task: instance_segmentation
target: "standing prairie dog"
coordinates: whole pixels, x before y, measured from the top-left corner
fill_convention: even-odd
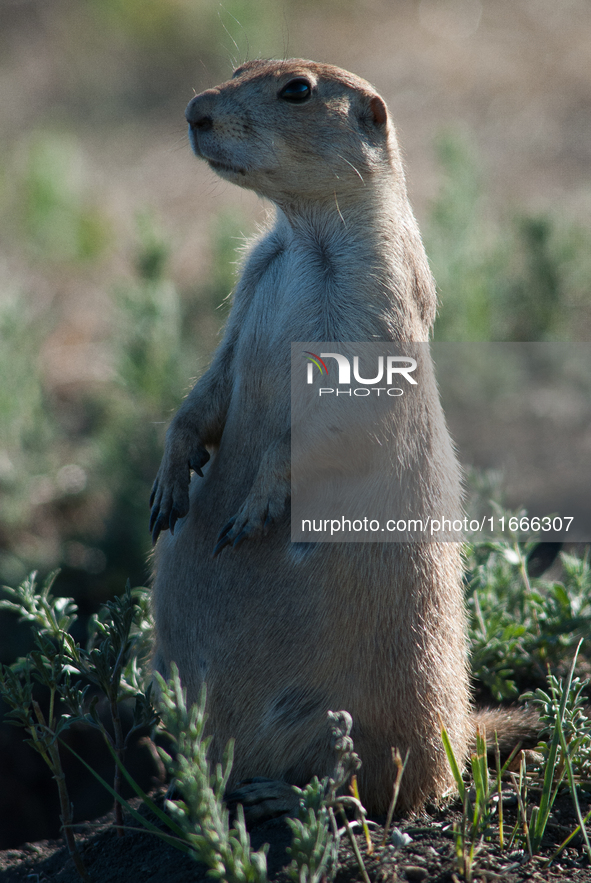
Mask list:
[[[196,701],[203,681],[207,681],[212,760],[219,760],[228,738],[236,738],[232,786],[248,776],[265,776],[301,785],[334,769],[326,711],[346,708],[354,720],[352,736],[363,764],[359,778],[361,798],[372,813],[385,812],[393,791],[392,746],[410,754],[400,797],[401,807],[415,810],[427,797],[439,798],[453,782],[439,734],[444,724],[457,757],[464,759],[471,734],[460,547],[454,543],[349,543],[293,544],[290,540],[290,346],[293,341],[428,341],[436,310],[435,288],[416,223],[409,204],[397,139],[384,102],[368,82],[331,65],[295,60],[248,62],[235,71],[232,79],[193,98],[186,111],[192,148],[222,177],[271,200],[276,206],[274,225],[254,241],[246,257],[222,341],[209,368],[180,407],[168,430],[164,457],[154,485],[152,523],[155,551],[154,606],[157,634],[155,666],[165,675],[174,659],[191,701]],[[434,383],[421,417],[424,432],[441,440],[445,470],[428,469],[420,486],[423,508],[443,495],[456,510],[460,504],[460,483]],[[404,462],[409,438],[394,427],[387,441],[390,462]]]

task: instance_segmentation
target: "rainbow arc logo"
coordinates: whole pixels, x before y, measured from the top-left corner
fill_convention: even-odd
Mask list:
[[[308,357],[307,360],[309,364],[309,372],[311,372],[313,363],[320,370],[321,374],[328,374],[328,369],[325,363],[321,357],[314,353],[308,351],[304,351],[304,354]]]

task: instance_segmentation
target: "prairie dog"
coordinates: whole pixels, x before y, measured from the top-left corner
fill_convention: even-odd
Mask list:
[[[175,660],[190,700],[197,700],[203,679],[207,682],[212,759],[218,761],[229,737],[236,738],[232,785],[249,776],[267,776],[300,785],[331,772],[334,764],[326,719],[328,710],[346,709],[354,718],[353,739],[363,763],[359,779],[362,800],[372,813],[386,812],[392,793],[392,746],[410,754],[399,805],[413,810],[454,784],[439,735],[444,724],[458,758],[464,759],[471,734],[460,546],[453,543],[320,544],[304,547],[290,542],[290,346],[292,341],[428,341],[436,313],[435,287],[408,198],[396,135],[384,101],[369,83],[337,67],[296,59],[248,62],[235,71],[232,79],[193,98],[186,110],[192,147],[220,176],[270,199],[275,205],[275,223],[255,241],[246,257],[223,338],[210,366],[181,405],[168,430],[164,457],[154,485],[152,521],[155,550],[154,605],[157,634],[155,665],[164,675]],[[425,432],[438,435],[444,447],[445,475],[432,469],[423,479],[421,503],[426,507],[443,493],[453,506],[460,507],[460,481],[434,384],[423,417]],[[394,428],[388,443],[393,462],[404,460],[410,440]]]

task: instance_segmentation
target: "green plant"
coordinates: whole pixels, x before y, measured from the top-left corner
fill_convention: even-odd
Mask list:
[[[509,846],[520,836],[530,856],[539,852],[553,804],[563,781],[567,776],[579,821],[578,831],[584,831],[584,822],[577,801],[576,778],[589,781],[591,740],[589,723],[583,712],[584,692],[589,683],[573,677],[574,667],[581,643],[577,634],[588,632],[591,614],[591,579],[587,550],[582,557],[562,554],[563,581],[532,580],[528,574],[528,561],[537,543],[522,540],[520,533],[508,533],[492,541],[476,542],[467,547],[469,609],[472,615],[470,627],[473,672],[498,698],[511,697],[517,693],[516,680],[535,681],[548,664],[563,665],[570,647],[579,641],[565,684],[553,675],[547,674],[548,692],[538,689],[522,696],[539,708],[542,724],[550,743],[538,746],[545,759],[541,771],[539,805],[531,805],[531,794],[537,782],[526,769],[525,754],[521,755],[518,776],[507,771],[510,760],[501,768],[497,746],[497,774],[492,780],[487,768],[485,734],[477,734],[477,749],[470,762],[472,790],[466,786],[444,730],[442,737],[462,803],[462,820],[453,827],[458,868],[469,882],[473,877],[476,857],[482,845],[482,838],[491,837],[496,816],[501,850],[505,843],[501,780],[506,773],[512,781],[518,803],[518,817],[509,840]],[[507,525],[511,513],[505,513]]]
[[[287,821],[292,830],[292,842],[288,850],[292,859],[287,871],[294,883],[318,883],[323,879],[332,880],[336,872],[338,852],[337,840],[331,833],[331,819],[326,800],[326,784],[314,777],[304,789],[300,789],[297,817]]]
[[[163,721],[175,744],[175,758],[161,749],[161,755],[172,778],[172,784],[180,793],[183,799],[166,801],[166,807],[185,837],[194,858],[207,864],[213,877],[232,883],[265,883],[267,878],[266,847],[254,853],[251,849],[242,807],[238,805],[236,827],[230,829],[228,812],[222,800],[232,765],[233,743],[228,744],[223,762],[212,774],[207,757],[207,751],[210,739],[203,736],[206,720],[205,708],[206,694],[203,688],[200,702],[189,709],[176,667],[173,663],[171,679],[167,682],[157,674]]]
[[[295,789],[299,796],[298,818],[286,820],[292,831],[292,844],[288,851],[293,859],[287,870],[294,883],[316,883],[323,879],[331,880],[336,873],[338,852],[341,833],[338,828],[335,811],[339,812],[358,864],[362,878],[367,883],[369,879],[360,851],[345,811],[346,807],[352,808],[363,825],[366,812],[355,793],[350,795],[339,793],[362,764],[355,751],[350,734],[352,723],[351,716],[345,711],[329,712],[333,747],[337,755],[337,761],[333,775],[320,781],[315,777],[305,789]]]
[[[529,782],[525,755],[521,754],[519,761],[519,773],[517,777],[513,771],[509,772],[509,777],[514,789],[518,805],[518,816],[509,841],[509,848],[510,848],[521,830],[521,839],[526,848],[530,859],[533,855],[530,821],[531,817],[532,809],[529,804],[529,793],[528,786]]]
[[[129,741],[138,729],[151,728],[159,721],[151,700],[152,685],[147,683],[143,665],[148,657],[151,632],[147,598],[144,592],[136,590],[134,599],[128,582],[124,595],[106,603],[91,622],[91,638],[87,651],[74,645],[68,662],[86,680],[98,688],[108,703],[113,733],[109,732],[98,712],[98,697],[94,695],[87,710],[85,701],[87,688],[64,693],[63,698],[75,721],[84,721],[99,730],[119,761],[115,766],[114,791],[119,795],[121,790],[121,768]],[[119,706],[124,700],[135,697],[133,724],[124,735]],[[123,834],[123,820],[120,803],[116,801],[114,806],[116,823],[119,835]]]
[[[32,626],[35,648],[24,659],[0,668],[0,689],[11,710],[7,716],[10,721],[24,728],[31,738],[27,742],[38,751],[51,768],[57,783],[62,807],[62,827],[71,852],[75,857],[71,809],[60,759],[57,741],[72,724],[83,722],[99,730],[120,763],[115,763],[114,794],[120,794],[121,782],[120,769],[129,740],[138,729],[153,726],[158,719],[151,702],[151,687],[146,684],[142,666],[148,652],[151,628],[145,590],[136,590],[133,594],[128,583],[124,594],[112,602],[108,602],[91,622],[88,646],[83,648],[71,637],[71,628],[76,619],[76,606],[71,598],[56,598],[50,592],[57,574],[52,574],[38,591],[35,573],[15,589],[4,587],[9,599],[0,601],[0,608],[17,614]],[[124,735],[120,717],[120,704],[133,696],[135,700],[133,724]],[[90,686],[96,686],[108,702],[112,731],[105,724],[98,711],[99,693],[88,699]],[[49,691],[49,710],[45,717],[33,689],[33,680],[42,685]],[[118,833],[123,834],[120,802],[115,800],[115,814]],[[82,679],[73,682],[72,676]]]
[[[545,680],[547,666],[561,666],[582,635],[591,630],[591,574],[587,552],[580,558],[570,555],[561,554],[563,575],[561,580],[531,579],[528,570],[528,559],[537,544],[533,541],[521,542],[519,533],[508,534],[504,538],[467,545],[467,600],[469,612],[469,632],[473,675],[487,687],[496,699],[512,699],[519,695],[518,682],[529,684]]]
[[[223,799],[232,766],[233,743],[228,744],[223,762],[212,774],[207,757],[209,738],[204,737],[206,719],[205,708],[205,687],[198,704],[188,710],[177,668],[173,665],[171,680],[167,682],[157,675],[161,697],[160,704],[163,724],[172,737],[175,747],[175,758],[161,749],[161,755],[182,798],[165,804],[189,844],[192,856],[208,865],[213,876],[234,883],[266,880],[266,847],[255,853],[251,849],[242,807],[238,804],[235,828],[230,828],[228,811],[224,805]],[[295,883],[312,883],[333,877],[336,872],[340,834],[335,817],[335,810],[340,810],[364,879],[368,883],[368,879],[358,847],[344,811],[344,806],[351,806],[364,818],[365,812],[357,798],[339,793],[360,763],[349,735],[352,721],[347,712],[329,713],[334,747],[337,757],[334,775],[319,781],[316,777],[303,789],[294,789],[300,798],[297,818],[287,820],[292,830],[292,844],[288,850],[293,860],[286,871]]]
[[[588,678],[572,677],[567,693],[564,681],[549,672],[547,679],[549,693],[540,688],[523,694],[520,698],[529,702],[539,710],[542,727],[539,735],[551,737],[555,730],[560,716],[562,698],[567,695],[561,725],[568,748],[568,753],[575,773],[582,781],[591,782],[591,722],[586,714],[587,702],[585,692],[591,683]],[[548,759],[549,751],[548,744],[542,741],[541,750],[544,757]],[[562,752],[559,748],[557,756],[558,767],[563,761],[561,757]]]
[[[572,677],[582,641],[580,641],[564,683],[551,674],[547,676],[549,692],[538,689],[521,696],[539,709],[543,735],[547,736],[548,742],[541,742],[538,748],[542,758],[537,775],[530,773],[526,766],[526,753],[520,752],[518,775],[509,770],[517,751],[518,745],[502,767],[496,738],[496,776],[492,777],[488,769],[486,733],[476,732],[476,750],[470,758],[471,789],[467,786],[444,727],[442,731],[442,739],[462,804],[462,817],[453,827],[458,869],[468,883],[473,879],[476,859],[484,841],[493,838],[497,821],[499,844],[502,851],[505,845],[502,793],[502,777],[509,777],[517,797],[518,815],[508,843],[508,849],[520,837],[530,857],[539,853],[554,802],[566,777],[579,823],[549,862],[554,860],[577,833],[582,833],[588,854],[591,859],[591,848],[585,826],[591,813],[583,818],[577,796],[577,783],[589,782],[589,751],[591,747],[591,726],[584,712],[583,691],[590,681]],[[533,804],[530,794],[539,791],[539,803]]]
[[[538,707],[548,742],[542,742],[538,747],[543,758],[539,768],[540,782],[540,804],[528,807],[528,779],[525,757],[522,753],[518,780],[514,773],[510,773],[517,796],[519,807],[519,817],[512,835],[512,841],[520,824],[530,857],[539,852],[548,824],[553,805],[566,777],[579,825],[563,843],[548,863],[549,865],[578,831],[582,833],[588,855],[591,859],[591,847],[585,826],[588,817],[583,819],[579,804],[574,770],[584,768],[588,759],[589,737],[589,726],[582,711],[581,689],[589,682],[581,683],[578,678],[572,680],[582,640],[575,652],[565,684],[548,674],[549,695],[540,689],[526,694],[521,698],[529,700]]]
[[[591,850],[580,812],[576,791],[575,774],[589,782],[591,770],[591,724],[585,714],[583,691],[589,684],[589,679],[582,681],[573,675],[581,641],[574,656],[569,673],[564,683],[549,672],[547,677],[549,694],[540,689],[524,694],[522,698],[529,701],[539,709],[541,722],[543,726],[542,733],[549,737],[548,743],[540,745],[544,759],[542,792],[540,806],[533,809],[531,817],[531,846],[534,853],[539,849],[553,804],[563,780],[567,776],[572,797],[589,854],[591,859]]]
[[[103,254],[111,236],[108,223],[95,202],[85,190],[84,183],[89,171],[84,168],[85,159],[81,143],[69,133],[47,130],[35,132],[21,148],[24,164],[14,183],[17,206],[16,215],[21,224],[28,248],[45,261],[56,263],[67,261],[95,261]]]
[[[127,696],[137,698],[133,728],[157,722],[143,668],[150,641],[151,624],[145,591],[130,591],[106,605],[91,622],[89,645],[82,649],[70,635],[77,614],[72,599],[52,596],[53,577],[38,588],[33,575],[17,589],[9,589],[0,607],[31,623],[36,646],[27,657],[0,671],[0,689],[10,707],[9,719],[26,730],[31,746],[39,752],[55,776],[60,797],[64,836],[81,875],[88,880],[73,836],[71,808],[60,757],[66,731],[74,723],[85,723],[101,731],[113,756],[117,772],[112,787],[93,772],[115,799],[119,809],[115,824],[122,828],[122,807],[143,827],[177,848],[209,864],[214,876],[228,881],[264,881],[266,872],[265,849],[253,853],[240,807],[233,829],[222,799],[231,769],[232,743],[228,745],[223,763],[212,772],[207,757],[205,693],[198,705],[189,710],[176,668],[169,682],[159,679],[160,716],[174,743],[175,752],[160,751],[182,799],[167,801],[164,813],[129,776],[122,759],[129,733],[124,735],[117,715],[120,704]],[[497,831],[501,850],[505,845],[501,779],[512,775],[520,811],[508,845],[521,838],[531,856],[539,851],[559,786],[567,778],[583,835],[587,837],[577,798],[577,784],[589,780],[590,726],[581,709],[586,682],[574,677],[575,654],[565,683],[548,675],[548,691],[538,689],[525,698],[537,705],[550,740],[540,778],[540,806],[531,804],[538,779],[526,770],[523,754],[518,777],[506,772],[512,757],[501,767],[498,750],[496,776],[487,768],[486,733],[477,733],[476,750],[470,760],[471,788],[464,780],[444,729],[442,738],[462,802],[462,819],[454,828],[458,868],[468,881],[473,878],[478,854]],[[298,817],[289,821],[292,831],[291,862],[286,872],[295,883],[312,883],[335,876],[340,838],[346,832],[359,864],[360,874],[367,883],[367,873],[345,809],[353,810],[363,826],[366,816],[354,787],[351,796],[342,792],[360,765],[350,735],[352,719],[344,712],[329,715],[337,760],[333,775],[299,790]],[[473,545],[473,561],[510,552],[510,563],[518,571],[522,589],[535,592],[527,574],[527,547],[515,540]],[[588,601],[589,577],[587,558],[564,556],[570,609],[580,612]],[[157,817],[156,825],[120,795],[122,777]],[[95,687],[106,697],[111,714],[110,727],[99,714]],[[398,756],[393,805],[405,764]],[[47,689],[46,699],[37,696],[38,684]],[[511,609],[515,618],[521,608]]]
[[[56,739],[69,727],[71,721],[59,714],[57,707],[60,698],[71,691],[65,642],[65,637],[75,615],[75,609],[69,599],[54,599],[49,593],[51,582],[47,581],[39,598],[35,594],[34,577],[14,592],[14,601],[0,603],[23,614],[34,624],[36,649],[25,659],[11,667],[0,667],[0,691],[10,709],[6,717],[9,723],[23,727],[29,738],[25,741],[39,753],[51,771],[57,785],[60,803],[62,828],[69,853],[82,879],[86,881],[90,880],[81,855],[77,847],[72,829],[72,808]],[[34,680],[49,690],[49,711],[44,715],[39,703],[34,697]],[[51,639],[58,634],[57,640]]]
[[[498,816],[498,833],[500,848],[504,848],[504,830],[501,789],[501,780],[517,751],[513,752],[501,768],[500,756],[496,742],[496,775],[492,778],[488,768],[486,732],[476,731],[476,749],[470,757],[469,771],[472,777],[472,790],[467,787],[446,730],[443,726],[441,734],[443,744],[462,804],[462,817],[459,823],[454,823],[453,832],[458,868],[468,882],[472,881],[475,859],[481,847],[482,840],[492,840],[494,819]]]

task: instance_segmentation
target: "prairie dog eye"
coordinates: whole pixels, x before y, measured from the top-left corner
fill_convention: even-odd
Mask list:
[[[294,103],[303,103],[311,97],[312,90],[311,85],[308,80],[302,77],[298,77],[290,81],[282,88],[278,94],[280,99]]]

